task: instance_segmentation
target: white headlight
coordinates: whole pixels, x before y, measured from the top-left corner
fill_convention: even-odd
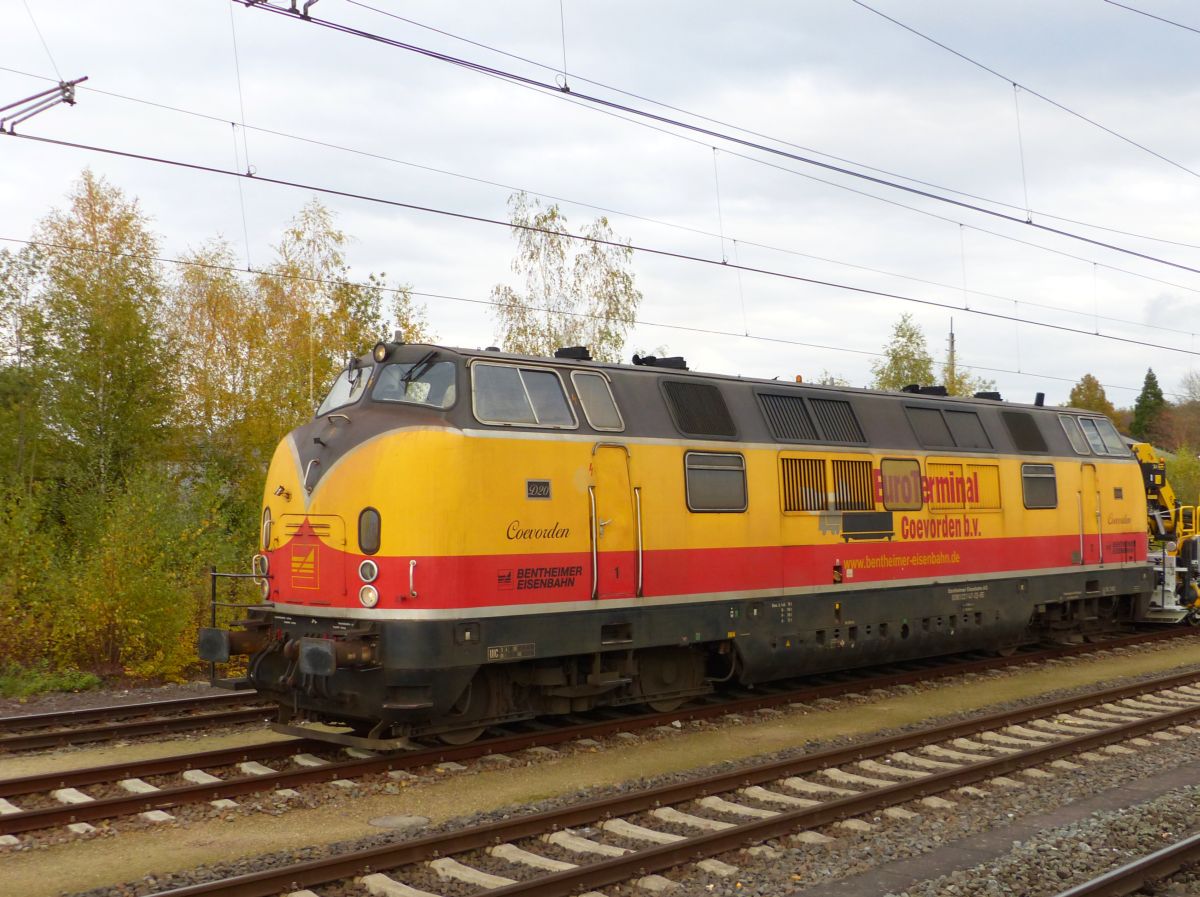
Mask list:
[[[271,590],[271,584],[269,580],[265,578],[260,580],[261,593],[263,601],[269,601]]]
[[[359,598],[360,602],[364,607],[373,608],[378,603],[379,597],[377,589],[371,585],[363,585],[359,592]]]
[[[362,562],[358,569],[360,579],[365,583],[372,583],[377,577],[379,572],[377,565],[373,560],[367,559]]]
[[[259,578],[264,578],[268,576],[269,572],[269,560],[267,556],[263,554],[255,554],[252,560],[252,570],[255,576]]]

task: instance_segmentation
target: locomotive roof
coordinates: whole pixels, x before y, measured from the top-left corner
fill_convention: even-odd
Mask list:
[[[1095,412],[1063,406],[1048,406],[1005,400],[986,399],[962,396],[942,396],[926,393],[914,393],[849,386],[840,386],[813,382],[749,377],[738,375],[689,370],[661,366],[528,355],[488,349],[475,349],[427,344],[421,348],[457,353],[467,359],[502,360],[568,368],[580,368],[627,372],[640,375],[651,375],[745,383],[774,388],[790,388],[824,391],[835,394],[853,394],[945,403],[964,403],[969,405],[1060,412],[1068,411],[1087,415]]]

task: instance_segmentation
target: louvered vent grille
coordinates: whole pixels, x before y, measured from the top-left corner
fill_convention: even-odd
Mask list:
[[[842,400],[812,398],[810,401],[822,434],[827,441],[864,444],[866,440],[852,408],[849,402]]]
[[[725,438],[736,437],[736,428],[722,395],[716,385],[675,381],[664,381],[663,387],[675,421],[681,432],[691,436]]]
[[[759,397],[764,416],[772,433],[777,440],[786,441],[815,441],[817,437],[816,430],[800,396],[763,393]]]
[[[871,461],[846,461],[834,460],[832,463],[835,510],[874,510],[874,499],[871,478]]]
[[[825,476],[825,462],[821,459],[782,458],[781,463],[781,479],[783,487],[783,502],[785,511],[821,511],[828,509],[828,500]]]

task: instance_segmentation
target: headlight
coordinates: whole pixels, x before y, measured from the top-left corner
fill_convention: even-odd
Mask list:
[[[359,598],[360,602],[364,607],[371,608],[375,607],[379,599],[378,591],[373,585],[363,585],[359,592]]]
[[[269,579],[264,578],[260,580],[261,595],[263,601],[269,601],[271,590],[271,584]]]
[[[376,563],[372,560],[363,560],[358,569],[360,579],[365,583],[372,583],[378,576],[378,568]]]
[[[386,360],[389,350],[387,343],[380,341],[374,347],[372,353],[373,358],[377,363],[381,363]]]
[[[269,560],[267,556],[263,554],[255,554],[252,560],[252,571],[255,576],[259,578],[266,578],[269,574]]]

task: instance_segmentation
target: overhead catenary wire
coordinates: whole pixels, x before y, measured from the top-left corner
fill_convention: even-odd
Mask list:
[[[963,60],[968,63],[1038,98],[1052,106],[1177,169],[1194,177],[1200,177],[1200,173],[1178,161],[1159,152],[1044,94],[991,67],[986,64],[879,10],[862,0],[849,0],[854,4]]]
[[[5,137],[164,165],[186,170],[239,178],[332,196],[361,201],[464,221],[567,238],[577,242],[627,249],[648,255],[716,267],[728,268],[779,279],[874,297],[901,301],[929,307],[958,310],[961,306],[926,298],[921,298],[753,266],[733,263],[651,246],[564,232],[467,213],[257,174],[252,174],[196,163],[40,136],[2,132]],[[1090,330],[1026,318],[976,308],[963,310],[970,314],[997,320],[1012,321],[1051,330],[1199,357],[1200,352],[1113,334],[1096,334]]]
[[[604,98],[575,91],[565,93],[553,84],[489,66],[336,22],[302,14],[297,10],[275,6],[265,1],[252,3],[252,8],[265,11],[348,35],[372,41],[466,69],[610,109],[641,117],[660,123],[830,171],[995,218],[1147,261],[1199,274],[1200,269],[1154,255],[1034,221],[1028,221],[1018,216],[865,173],[697,125]]]
[[[244,123],[243,129],[264,134],[507,190],[525,192],[550,201],[565,203],[610,215],[616,215],[701,236],[725,239],[723,234],[572,198],[505,183],[296,134]],[[1004,240],[1062,257],[1086,263],[1091,269],[1100,266],[1111,271],[1188,292],[1200,293],[1199,288],[1125,268],[1026,240],[939,214],[738,152],[725,150],[728,155],[830,186],[941,221]],[[954,285],[862,264],[803,252],[790,248],[730,236],[742,245],[900,279],[927,286],[956,289]],[[1191,336],[1196,335],[1191,331],[1112,316],[1107,316],[1023,298],[1018,300],[1014,297],[976,289],[965,289],[965,293],[1006,302],[1020,301],[1026,306],[1146,329]],[[238,124],[210,114],[96,88],[80,88],[96,94],[215,122],[231,124],[236,131]],[[1,66],[0,70],[42,80],[53,79]],[[682,135],[675,135],[687,141],[710,148],[710,144]]]
[[[1110,5],[1115,6],[1161,22],[1167,24],[1195,33],[1200,34],[1200,28],[1193,27],[1165,17],[1131,6],[1111,0],[1103,0]]]
[[[1186,248],[1199,249],[1200,244],[1143,234],[1059,215],[1038,209],[1030,209],[1020,205],[939,184],[805,146],[743,126],[697,112],[581,75],[573,71],[572,79],[588,84],[727,128],[870,171],[935,189],[1048,219],[1090,228],[1101,231]],[[557,67],[419,21],[357,0],[344,0],[348,4],[443,36],[550,72],[557,72]]]
[[[119,258],[127,258],[228,273],[244,276],[261,276],[339,288],[350,287],[379,290],[383,292],[496,308],[514,303],[458,296],[444,293],[414,290],[408,287],[390,287],[380,283],[325,278],[266,269],[247,269],[235,266],[141,253],[129,253],[76,245],[59,244],[49,241],[0,236],[0,241],[4,242]],[[820,344],[783,337],[744,333],[722,329],[634,318],[633,325],[711,336],[843,353],[878,358],[885,358],[885,353],[839,345]],[[960,362],[959,367],[973,372],[1012,374],[1035,379],[1067,383],[1078,382],[1070,377]],[[593,312],[567,310],[516,302],[521,309],[568,317],[602,320],[604,316]],[[1099,383],[1105,389],[1139,392],[1143,387]],[[1168,396],[1187,399],[1187,394],[1164,392]]]

